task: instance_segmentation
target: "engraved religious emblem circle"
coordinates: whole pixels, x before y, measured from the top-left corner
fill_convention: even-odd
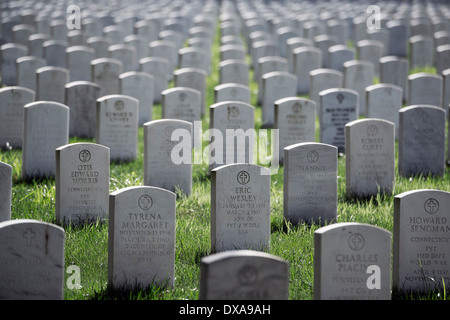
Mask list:
[[[257,282],[258,278],[258,274],[257,270],[254,266],[246,265],[239,269],[238,274],[238,279],[240,284],[244,286],[251,286],[255,284]]]
[[[316,163],[319,159],[319,154],[318,152],[313,150],[313,151],[308,152],[307,157],[308,162],[312,163]]]
[[[298,102],[297,102],[293,104],[292,107],[292,111],[295,113],[299,113],[301,111],[302,107],[302,105]]]
[[[234,106],[228,106],[228,108],[227,108],[229,119],[230,117],[234,118],[238,117],[240,112],[238,107]]]
[[[114,104],[114,108],[117,110],[121,110],[124,109],[124,102],[121,100],[117,100]]]
[[[175,129],[174,126],[169,126],[167,127],[166,127],[164,132],[167,138],[168,137],[170,138],[172,134],[172,133]]]
[[[237,180],[239,184],[243,185],[247,184],[250,180],[250,174],[246,171],[240,171],[237,175]]]
[[[348,242],[349,248],[355,251],[357,251],[363,248],[365,244],[365,240],[363,236],[361,234],[357,233],[354,233],[349,237]]]
[[[367,128],[367,133],[369,136],[373,136],[377,134],[378,132],[378,128],[374,125],[369,125]]]
[[[148,195],[143,195],[139,198],[138,202],[138,206],[143,210],[147,210],[151,208],[153,204],[153,202],[152,198]]]
[[[432,214],[436,213],[439,209],[439,203],[436,199],[432,198],[430,198],[426,200],[424,204],[424,208],[427,213]]]
[[[80,161],[85,162],[89,161],[91,159],[91,155],[90,151],[89,151],[85,149],[81,151],[80,150],[79,157]]]

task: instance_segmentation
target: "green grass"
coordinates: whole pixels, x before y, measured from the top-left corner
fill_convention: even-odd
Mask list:
[[[176,217],[175,285],[173,289],[154,287],[147,291],[137,290],[130,292],[112,292],[107,288],[108,258],[108,222],[75,227],[65,227],[65,267],[76,264],[81,270],[81,289],[71,290],[65,286],[64,298],[68,300],[101,299],[126,299],[179,300],[184,299],[195,300],[199,297],[200,259],[204,256],[210,254],[210,184],[207,165],[197,163],[193,168],[193,189],[190,197],[181,197],[177,198]],[[290,265],[290,300],[311,300],[313,295],[313,233],[319,226],[302,224],[295,226],[285,224],[283,216],[283,166],[277,174],[271,176],[271,226],[270,253],[287,260]],[[420,189],[436,189],[450,191],[450,173],[448,167],[443,178],[417,177],[409,179],[397,175],[394,195],[379,195],[368,200],[348,200],[345,196],[345,157],[338,157],[338,211],[337,222],[355,222],[368,223],[393,232],[393,196],[409,190]],[[55,223],[55,185],[53,179],[44,179],[27,183],[21,180],[21,150],[10,150],[0,152],[0,161],[13,165],[12,219],[30,218]],[[128,163],[111,163],[110,191],[143,184],[143,129],[139,128],[138,159]],[[218,83],[218,35],[217,33],[213,48],[212,71],[207,80],[207,107],[214,103],[213,89]],[[444,295],[430,293],[426,296],[402,296],[395,299],[443,299]],[[250,75],[253,105],[256,106],[256,95],[257,86]],[[261,107],[256,107],[256,129],[261,127]],[[161,118],[161,105],[154,105],[154,119]],[[207,129],[209,125],[209,111],[203,119],[203,128]],[[95,142],[94,140],[84,140],[72,138],[69,143],[84,141]],[[65,274],[66,281],[71,274]]]

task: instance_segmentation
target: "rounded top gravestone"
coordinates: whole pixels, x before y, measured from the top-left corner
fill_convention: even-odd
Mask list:
[[[26,219],[5,221],[0,223],[0,273],[1,277],[0,294],[0,299],[29,300],[63,300],[64,272],[64,242],[65,232],[61,227],[48,223]]]
[[[429,175],[427,174],[443,176],[445,170],[445,111],[443,108],[431,105],[414,105],[399,109],[399,119],[398,172],[403,176],[412,176],[420,174]]]
[[[391,233],[379,227],[367,224],[348,222],[350,223],[337,223],[320,228],[314,232],[314,299],[323,300],[389,300],[391,296]]]
[[[289,291],[289,266],[288,262],[276,256],[267,253],[248,250],[238,250],[234,251],[228,251],[214,254],[201,258],[200,300],[226,300],[230,299],[235,300],[284,300],[288,299]]]
[[[102,145],[91,143],[71,143],[55,149],[56,162],[55,185],[55,213],[57,221],[62,224],[69,224],[94,223],[107,217],[108,213],[109,180],[110,178],[110,151],[108,147]]]
[[[394,197],[393,258],[393,288],[399,292],[408,293],[412,291],[426,293],[436,290],[445,290],[442,286],[450,282],[450,258],[449,254],[450,232],[450,193],[442,190],[433,190],[422,189],[404,192]]]
[[[392,122],[381,119],[368,118],[351,121],[345,125],[346,145],[346,192],[349,197],[359,197],[363,198],[367,197],[376,196],[378,192],[387,194],[391,194],[394,190],[395,176],[395,126]]]
[[[176,194],[165,189],[149,186],[133,186],[117,190],[110,194],[110,205],[108,251],[108,273],[109,285],[117,288],[132,287],[145,288],[153,284],[174,286],[175,244]]]
[[[311,142],[293,144],[284,148],[284,216],[286,220],[294,224],[301,222],[320,224],[330,223],[336,219],[337,213],[337,166],[338,153],[337,147],[326,144]]]
[[[212,251],[222,251],[240,249],[247,249],[260,250],[269,248],[270,240],[270,169],[252,164],[243,164],[239,163],[220,166],[211,171],[211,243]]]
[[[53,177],[55,173],[55,149],[63,145],[68,144],[69,136],[69,107],[59,102],[47,101],[35,101],[24,106],[24,119],[22,165],[22,175],[25,180],[37,177]]]
[[[345,124],[354,120],[357,120],[359,112],[359,103],[358,105],[359,96],[357,92],[351,89],[339,88],[332,88],[320,92],[320,113],[319,117],[320,125],[320,142],[330,144],[338,147],[338,151],[344,153],[345,151]]]
[[[0,222],[7,221],[11,219],[11,211],[12,189],[12,166],[6,163],[0,161]]]

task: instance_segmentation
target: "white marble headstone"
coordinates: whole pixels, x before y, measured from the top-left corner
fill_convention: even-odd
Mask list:
[[[117,190],[110,194],[110,206],[108,248],[108,277],[110,286],[121,289],[128,288],[134,288],[145,289],[154,284],[163,286],[167,285],[173,287],[175,276],[175,236],[176,206],[176,195],[172,192],[161,188],[145,186],[134,186]]]
[[[63,104],[57,102],[43,101],[36,101],[28,104],[24,106],[24,126],[22,162],[22,177],[27,180],[37,177],[53,177],[55,173],[55,149],[63,145],[68,144],[69,136],[69,107]]]
[[[409,60],[400,57],[394,56],[385,56],[380,58],[380,83],[386,83],[396,85],[403,89],[403,101],[406,101],[408,94],[408,86],[409,64]]]
[[[288,97],[274,101],[275,111],[274,129],[279,129],[279,137],[278,141],[279,149],[279,157],[281,162],[283,161],[284,153],[284,148],[293,144],[305,142],[315,142],[316,138],[316,103],[313,101],[308,99],[295,97]]]
[[[16,59],[17,73],[17,85],[28,88],[36,92],[36,70],[40,68],[45,66],[46,62],[43,58],[34,56],[24,56]]]
[[[320,92],[321,110],[319,118],[320,126],[320,142],[330,144],[338,147],[339,152],[345,152],[345,126],[347,123],[358,119],[358,112],[359,108],[358,101],[359,97],[356,91],[349,89],[339,89],[330,89]]]
[[[66,49],[66,56],[67,68],[69,71],[69,76],[70,82],[77,81],[91,81],[91,62],[95,57],[95,50],[89,47],[80,45],[78,46],[71,46]]]
[[[326,144],[311,142],[288,145],[284,150],[284,216],[286,220],[294,224],[301,222],[310,223],[320,223],[322,224],[334,222],[337,216],[337,157],[338,159],[337,147]]]
[[[65,103],[65,86],[69,81],[69,70],[62,67],[46,66],[36,70],[36,101],[53,101],[61,103]]]
[[[9,86],[0,88],[0,149],[22,148],[23,134],[23,122],[24,106],[29,103],[33,102],[35,99],[35,92],[32,90],[24,87],[14,86]]]
[[[56,162],[55,185],[56,194],[55,201],[55,208],[56,218],[59,223],[68,224],[94,223],[100,221],[108,216],[108,202],[109,190],[110,168],[109,164],[110,160],[109,148],[102,145],[91,143],[72,143],[60,147],[56,149]]]
[[[193,127],[192,123],[184,120],[165,119],[151,121],[144,124],[144,178],[143,185],[152,186],[163,188],[173,192],[179,190],[186,195],[190,195],[192,188],[192,137]]]
[[[400,109],[399,116],[398,173],[403,176],[418,175],[418,174],[429,175],[427,174],[442,176],[445,171],[445,112],[443,108],[429,105],[415,105]]]
[[[215,103],[227,101],[237,101],[251,104],[251,92],[249,87],[241,84],[231,83],[225,83],[225,84],[214,86],[214,99]]]
[[[393,193],[395,184],[395,125],[391,122],[386,120],[370,118],[351,121],[345,125],[346,144],[346,193],[348,197],[359,197],[363,198],[368,197],[375,196],[379,193],[390,195]]]
[[[224,60],[219,63],[219,84],[232,83],[237,83],[248,86],[249,84],[249,67],[245,61],[236,59]]]
[[[0,222],[6,221],[11,219],[12,189],[12,166],[6,163],[0,161]]]
[[[421,72],[419,73],[411,74],[408,78],[408,105],[433,105],[438,107],[442,107],[443,89],[443,77],[439,74],[434,74]]]
[[[211,247],[213,252],[242,249],[250,249],[260,251],[268,250],[270,246],[270,169],[251,164],[229,164],[211,170]]]
[[[402,107],[402,99],[403,93],[401,87],[395,85],[384,83],[379,83],[366,87],[366,95],[367,117],[370,118],[378,118],[393,122],[395,126],[396,136],[398,135],[399,121],[399,111]]]
[[[394,201],[393,254],[393,289],[405,293],[415,292],[428,293],[439,288],[442,293],[444,282],[446,286],[450,279],[449,234],[450,230],[450,193],[442,190],[423,190],[408,191],[395,196]]]
[[[195,68],[183,68],[175,70],[173,73],[174,79],[174,87],[184,87],[191,88],[200,92],[200,101],[201,105],[200,112],[202,117],[206,112],[206,78],[207,74],[204,70]]]
[[[253,130],[255,125],[255,111],[254,107],[247,103],[235,101],[226,101],[213,104],[210,108],[210,131],[209,170],[225,164],[238,163],[253,163],[254,152],[254,148],[256,140],[256,132]]]
[[[64,255],[65,231],[60,227],[49,223],[25,219],[0,222],[0,272],[1,276],[0,299],[5,300],[62,300],[64,292],[64,270],[65,260]]]
[[[348,223],[336,223],[320,228],[314,232],[314,300],[391,300],[391,233],[379,227],[367,224],[350,222]]]
[[[119,76],[122,72],[123,69],[121,61],[116,59],[110,58],[98,58],[91,61],[91,82],[97,83],[101,87],[100,93],[100,97],[107,95],[119,94],[120,90],[120,83]]]
[[[17,86],[17,80],[16,59],[27,55],[28,51],[27,47],[23,45],[14,43],[5,43],[0,48],[0,66],[1,80],[1,84],[7,86]]]
[[[70,108],[70,124],[69,135],[70,137],[91,138],[95,138],[97,121],[96,108],[97,99],[100,98],[100,86],[95,83],[88,81],[76,81],[66,84],[66,95],[65,93],[66,100],[65,104]]]
[[[322,68],[322,51],[318,48],[311,46],[303,46],[296,48],[292,51],[293,57],[293,62],[292,66],[293,72],[297,77],[297,94],[305,94],[309,93],[309,86],[310,82],[309,73],[313,70],[317,69]]]
[[[237,250],[217,253],[206,256],[201,259],[200,272],[200,290],[199,295],[201,300],[287,300],[289,296],[289,263],[278,257],[268,253],[249,250]]]
[[[96,143],[104,145],[110,148],[110,155],[111,161],[132,161],[137,158],[138,138],[138,119],[139,101],[132,97],[120,94],[103,96],[97,99],[97,122]]]
[[[139,102],[139,114],[138,125],[141,126],[146,122],[151,121],[153,117],[154,85],[154,79],[152,75],[148,73],[140,71],[129,71],[131,72],[126,72],[119,75],[120,83],[120,94],[130,96],[137,99]]]
[[[355,90],[359,95],[359,115],[367,115],[366,105],[365,92],[366,87],[372,85],[374,80],[375,75],[375,71],[374,66],[371,62],[360,60],[351,60],[344,63],[344,77],[343,84],[344,88]]]
[[[169,60],[163,57],[147,57],[139,60],[140,69],[138,70],[151,74],[154,79],[154,103],[161,103],[161,92],[168,88],[169,76]]]
[[[272,127],[274,123],[274,116],[275,110],[274,102],[279,99],[289,97],[296,97],[297,77],[291,73],[279,71],[274,72],[270,72],[262,75],[263,90],[262,99],[262,115],[263,125],[267,127]]]

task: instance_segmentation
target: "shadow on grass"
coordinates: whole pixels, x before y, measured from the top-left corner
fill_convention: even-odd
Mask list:
[[[108,222],[107,218],[88,218],[77,220],[77,222],[76,223],[72,222],[60,222],[56,220],[56,217],[53,222],[53,223],[62,227],[67,231],[71,230],[74,231],[90,230],[97,229],[107,226],[108,226]]]
[[[450,294],[448,294],[444,291],[436,290],[438,291],[421,292],[401,293],[395,290],[393,290],[391,294],[391,299],[394,300],[406,301],[413,300],[442,300],[449,301],[450,299]]]
[[[313,220],[307,221],[303,221],[293,222],[286,220],[283,216],[283,218],[271,221],[271,233],[275,233],[280,232],[288,234],[291,233],[297,233],[301,230],[308,230],[312,229],[314,230],[336,222],[335,220],[329,221],[323,221],[319,220],[311,221]]]
[[[394,196],[394,194],[383,193],[378,191],[376,195],[368,196],[348,196],[346,195],[342,197],[339,197],[338,201],[341,201],[346,203],[347,204],[351,205],[364,206],[369,205],[378,206],[382,204],[387,201],[392,201]]]
[[[148,286],[144,287],[138,285],[130,286],[126,286],[115,288],[109,286],[105,289],[94,293],[90,300],[163,300],[167,299],[167,294],[172,288],[167,285],[163,285],[153,284]]]
[[[43,185],[54,185],[55,181],[55,177],[53,176],[48,176],[42,175],[42,176],[38,174],[39,175],[33,176],[18,177],[16,182],[19,183],[30,186]]]
[[[200,265],[201,261],[202,258],[208,256],[215,253],[208,249],[200,249],[195,251],[194,260],[195,264]]]

